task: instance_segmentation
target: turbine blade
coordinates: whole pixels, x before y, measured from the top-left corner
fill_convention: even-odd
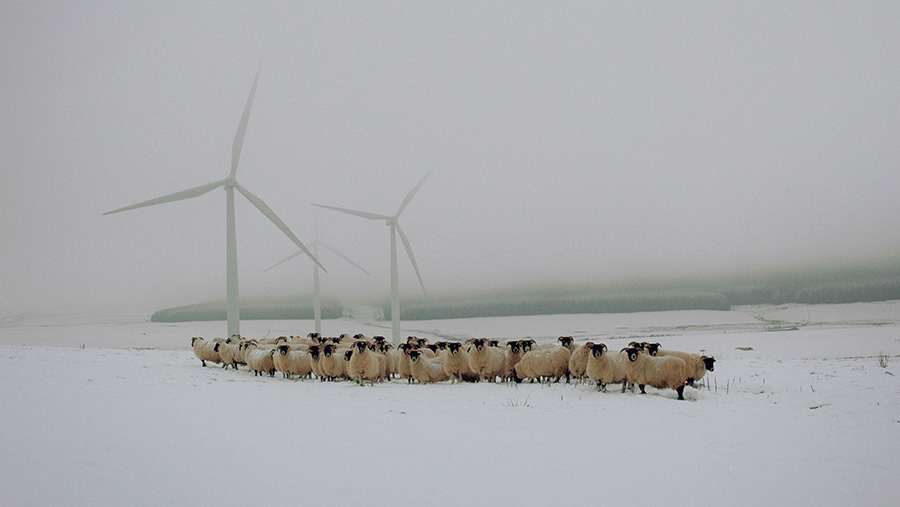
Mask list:
[[[260,65],[250,91],[233,143],[232,156],[232,166],[230,175],[233,179],[235,177],[238,164],[240,157],[253,100],[261,67]]]
[[[266,272],[290,260],[303,254],[302,250],[294,253],[275,264],[264,270],[264,272]]]
[[[242,194],[289,238],[324,271],[327,272],[325,268],[307,247],[303,244],[266,203],[239,184],[235,182],[234,187]]]
[[[197,197],[226,184],[226,179],[174,193],[128,206],[103,213],[103,215],[107,215],[124,211],[160,204],[181,200]]]
[[[361,270],[367,274],[372,275],[369,272],[356,263],[350,259],[345,255],[336,249],[328,245],[318,241],[318,245],[326,249],[347,262]]]
[[[418,279],[423,290],[423,292],[427,293],[420,273],[416,262],[408,239],[399,224],[396,224],[396,229],[403,243]]]
[[[398,210],[394,216],[398,218],[405,209],[414,196],[418,191],[432,172],[430,170],[419,182],[407,195],[402,202]]]
[[[312,205],[323,208],[329,209],[364,218],[375,220],[388,220],[392,218],[390,216],[366,212],[331,206],[316,204]]]

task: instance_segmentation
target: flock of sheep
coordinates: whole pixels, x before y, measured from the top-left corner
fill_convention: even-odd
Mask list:
[[[578,345],[571,336],[560,336],[557,343],[537,345],[532,339],[509,341],[503,346],[496,340],[476,338],[465,341],[441,341],[430,343],[427,339],[411,336],[396,349],[381,336],[369,338],[361,335],[326,338],[314,332],[305,338],[295,336],[256,340],[237,336],[227,339],[218,338],[211,341],[195,336],[191,341],[193,351],[205,367],[207,361],[236,369],[243,363],[256,375],[282,373],[285,378],[315,378],[331,381],[345,379],[357,382],[360,386],[397,378],[406,379],[408,383],[506,381],[558,381],[562,378],[596,382],[599,390],[605,391],[607,384],[622,384],[622,392],[637,385],[643,394],[647,385],[660,389],[674,389],[682,401],[684,386],[693,384],[714,368],[715,357],[661,349],[659,343],[632,342],[618,353],[609,352],[605,344],[589,342]]]

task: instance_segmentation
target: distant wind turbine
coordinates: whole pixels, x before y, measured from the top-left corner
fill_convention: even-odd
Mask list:
[[[313,277],[314,283],[314,309],[315,333],[321,333],[321,307],[320,284],[320,267],[317,263],[313,263],[314,273]],[[342,259],[361,270],[367,274],[371,274],[342,253],[336,249],[316,239],[311,245],[315,256],[318,257],[318,247],[321,246]],[[303,252],[296,252],[268,268],[264,271],[268,271],[290,260],[303,254]]]
[[[226,190],[226,222],[227,226],[226,239],[226,309],[228,336],[239,335],[240,317],[238,283],[236,233],[234,203],[234,190],[236,189],[242,194],[320,267],[324,268],[311,251],[307,249],[287,226],[272,210],[268,205],[237,182],[235,177],[250,113],[259,75],[259,69],[252,85],[233,143],[231,171],[226,179],[203,185],[107,212],[104,215],[160,204],[198,197],[220,187]]]
[[[390,227],[391,267],[391,291],[392,301],[391,305],[392,327],[392,341],[395,346],[399,346],[401,333],[400,324],[399,286],[397,259],[396,235],[399,234],[424,293],[425,287],[411,248],[409,241],[398,222],[399,217],[428,177],[430,173],[427,173],[422,179],[405,197],[396,213],[392,216],[378,214],[330,206],[314,204],[319,207],[330,209],[372,220],[383,220]]]

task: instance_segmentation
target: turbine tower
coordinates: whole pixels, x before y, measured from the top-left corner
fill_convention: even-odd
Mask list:
[[[232,160],[230,175],[224,179],[103,213],[106,215],[139,208],[197,197],[221,187],[226,191],[226,310],[228,336],[239,335],[240,313],[239,304],[234,194],[235,188],[321,268],[325,270],[311,251],[307,249],[281,219],[273,211],[268,205],[237,182],[236,173],[259,74],[258,70],[250,91],[232,146]]]
[[[315,333],[321,333],[321,307],[320,284],[320,266],[314,262],[313,266],[314,270],[313,278],[314,282],[314,309]],[[371,274],[338,250],[316,239],[311,245],[314,255],[318,258],[318,247],[321,246],[330,252],[366,273]],[[290,260],[303,254],[303,252],[298,251],[268,268],[264,271],[268,271]]]
[[[398,222],[399,217],[428,177],[430,173],[427,173],[422,179],[405,197],[396,213],[391,216],[324,205],[314,204],[316,206],[329,209],[372,220],[383,220],[390,229],[391,264],[391,293],[392,341],[395,346],[399,346],[401,333],[400,326],[399,283],[398,275],[396,238],[399,234],[424,293],[425,287],[411,248],[409,241]]]

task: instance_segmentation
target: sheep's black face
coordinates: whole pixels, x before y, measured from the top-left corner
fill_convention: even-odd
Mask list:
[[[709,357],[703,356],[701,359],[704,361],[705,367],[708,371],[713,372],[714,370],[714,365],[715,361],[716,361],[714,357]]]
[[[602,345],[595,345],[591,347],[591,352],[594,358],[600,358],[603,354],[604,348]]]
[[[359,351],[360,353],[364,353],[365,349],[367,348],[367,344],[365,342],[361,341],[360,341],[356,343],[356,347]]]
[[[344,359],[349,362],[351,359],[353,353],[352,348],[351,350],[347,350],[344,355]]]
[[[287,355],[290,349],[289,346],[283,345],[278,347],[278,351],[280,355],[285,356]]]
[[[461,344],[459,343],[450,343],[446,345],[448,350],[451,355],[457,356],[459,353],[461,348]]]
[[[420,356],[418,351],[414,350],[413,350],[408,353],[411,362],[417,362]]]
[[[571,337],[560,337],[558,340],[560,344],[564,347],[568,347],[567,348],[571,346],[573,342],[573,338]]]
[[[516,354],[518,354],[520,349],[519,345],[518,344],[514,344],[510,346],[510,349],[511,353]]]
[[[427,344],[427,340],[423,338],[417,340],[417,344],[419,348],[424,348]]]
[[[639,349],[633,347],[631,348],[624,349],[626,350],[629,361],[634,362],[637,360],[639,353]]]
[[[660,345],[659,343],[644,343],[643,346],[646,351],[652,356],[657,356]]]
[[[481,351],[484,347],[485,343],[485,339],[477,339],[473,341],[473,344],[478,351]]]

